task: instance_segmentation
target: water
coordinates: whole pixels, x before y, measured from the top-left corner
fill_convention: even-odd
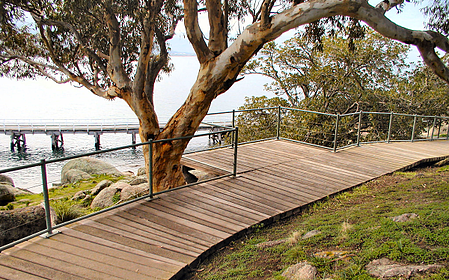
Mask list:
[[[0,93],[0,122],[14,120],[29,121],[44,120],[48,121],[57,120],[74,120],[79,122],[97,120],[132,119],[137,121],[134,114],[124,101],[120,100],[109,101],[96,96],[84,88],[76,88],[70,85],[59,85],[51,81],[42,80],[18,82],[1,77],[0,82],[2,89]],[[1,134],[0,139],[0,169],[8,168],[38,162],[42,159],[50,159],[70,156],[94,151],[94,136],[85,134],[64,134],[64,152],[52,152],[50,135],[26,135],[27,147],[26,153],[10,152],[10,136]],[[155,107],[161,122],[166,121],[183,103],[196,77],[199,66],[195,57],[183,56],[174,56],[172,61],[176,68],[170,75],[164,75],[162,81],[156,84]],[[255,75],[251,75],[238,82],[227,92],[218,97],[212,104],[209,112],[228,111],[235,109],[244,104],[244,96],[252,96],[271,95],[263,90],[263,84],[268,82],[267,78]],[[131,171],[135,173],[144,163],[141,149],[134,150],[130,149],[99,155],[97,157],[116,166],[121,171]],[[7,174],[12,177],[17,187],[28,189],[34,192],[41,192],[41,185],[40,168],[34,168]],[[107,149],[131,144],[131,135],[118,133],[101,135],[101,149]],[[51,164],[47,167],[49,183],[60,183],[60,171],[65,162]],[[190,141],[189,149],[197,149],[208,145],[207,137]]]

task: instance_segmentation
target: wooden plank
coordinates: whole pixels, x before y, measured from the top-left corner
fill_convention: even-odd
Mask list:
[[[212,212],[217,215],[225,217],[234,221],[238,223],[242,223],[244,225],[251,225],[258,220],[258,217],[253,217],[253,215],[249,215],[228,205],[220,204],[213,201],[203,201],[195,200],[196,196],[190,197],[187,193],[182,195],[170,196],[170,199],[175,199],[190,206],[195,206],[199,208],[203,209],[203,211]]]
[[[0,275],[1,279],[20,280],[25,280],[23,279],[32,280],[38,280],[47,279],[42,277],[41,277],[28,273],[22,271],[17,269],[18,268],[11,268],[6,266],[2,266],[0,269]]]
[[[26,261],[12,256],[0,255],[0,265],[6,267],[19,270],[25,273],[41,277],[45,279],[77,280],[86,279],[72,274],[66,273],[51,266],[49,267],[35,263],[31,261]]]
[[[141,205],[136,208],[140,210],[148,212],[151,211],[152,215],[155,215],[168,221],[173,221],[185,226],[188,226],[198,231],[200,231],[216,237],[224,239],[229,237],[230,233],[223,231],[204,225],[199,222],[195,222],[193,218],[192,219],[180,217],[175,214],[173,214],[161,211],[154,211],[154,207],[153,209],[150,203],[149,205]]]
[[[125,253],[129,253],[138,258],[142,258],[149,262],[157,262],[166,264],[170,267],[185,267],[186,263],[181,262],[162,256],[154,254],[125,245],[115,242],[113,242],[104,238],[91,235],[78,231],[74,230],[70,228],[63,228],[61,235],[66,236],[72,237],[80,241],[88,242],[88,244],[92,243],[95,245],[106,247],[113,249],[118,250],[120,255],[122,255]],[[51,238],[59,238],[60,235],[56,235]]]
[[[194,252],[200,253],[209,247],[205,246],[202,246],[198,244],[184,240],[178,240],[166,238],[162,233],[162,235],[157,231],[148,230],[147,228],[143,227],[138,224],[126,219],[116,216],[105,218],[95,221],[106,226],[117,229],[124,234],[137,235],[137,236],[150,239],[160,246],[163,246],[163,244],[169,244],[173,246]]]
[[[218,181],[211,181],[210,184],[226,190],[235,192],[243,196],[253,199],[262,203],[270,205],[275,204],[283,205],[288,208],[291,207],[296,207],[296,203],[291,201],[287,198],[283,197],[279,197],[274,193],[265,191],[264,186],[260,185],[256,190],[248,186],[249,184],[239,178],[229,178]]]
[[[230,234],[234,233],[236,228],[242,229],[245,227],[240,227],[234,224],[212,216],[196,212],[192,210],[184,208],[176,204],[163,200],[162,200],[157,203],[147,205],[147,206],[160,212],[164,212],[168,214],[176,216],[193,222],[208,227]]]
[[[80,238],[75,238],[66,234],[59,234],[52,237],[51,239],[60,242],[62,242],[71,246],[84,249],[88,248],[92,252],[96,252],[117,258],[116,262],[131,262],[138,265],[142,265],[150,269],[160,270],[164,272],[168,272],[173,273],[178,271],[181,265],[175,265],[168,262],[164,262],[147,257],[143,257],[142,255],[126,251],[120,250],[96,243],[87,241]]]
[[[66,260],[50,255],[46,249],[39,246],[27,246],[27,247],[17,251],[10,255],[20,259],[25,260],[31,259],[35,262],[41,265],[58,269],[67,273],[88,279],[96,279],[98,280],[105,279],[105,277],[112,279],[126,279],[122,277],[121,278],[109,273],[113,267],[109,266],[109,269],[104,270],[101,265],[96,262],[90,262],[95,266],[99,266],[99,269],[94,269],[86,267],[80,266],[74,259],[70,258],[66,259]]]
[[[165,219],[165,218],[154,215],[149,216],[147,212],[141,210],[136,208],[128,209],[127,213],[134,215],[138,217],[146,219],[151,222],[160,226],[166,227],[169,230],[175,232],[179,235],[180,233],[199,239],[201,239],[211,244],[215,244],[221,240],[221,238],[195,229],[187,225]]]
[[[209,183],[209,188],[204,188],[201,190],[206,191],[207,189],[207,193],[215,194],[220,193],[225,197],[231,197],[234,199],[241,200],[242,202],[246,202],[253,205],[254,210],[256,206],[258,210],[272,216],[276,215],[280,212],[286,211],[291,207],[286,207],[282,204],[278,203],[273,203],[273,201],[268,200],[252,194],[248,192],[239,191],[238,189],[224,188],[219,186],[223,186],[223,183],[214,184],[213,182]]]
[[[209,207],[206,205],[202,203],[190,204],[188,202],[177,199],[173,197],[168,197],[164,199],[168,202],[175,204],[186,209],[194,211],[196,213],[206,214],[211,216],[212,217],[223,220],[229,223],[234,225],[236,227],[240,227],[244,228],[249,227],[252,223],[249,222],[247,223],[242,222],[241,219],[237,219],[233,218],[228,215],[223,215],[212,210],[216,210],[216,208]]]
[[[78,225],[72,229],[83,232],[87,234],[102,238],[124,245],[157,255],[163,256],[170,259],[185,263],[191,263],[195,258],[195,256],[187,255],[170,250],[162,247],[153,243],[147,243],[152,241],[150,240],[142,241],[142,238],[135,239],[128,236],[121,235],[118,233],[108,231],[101,228],[101,226],[97,226],[93,223],[90,225]]]

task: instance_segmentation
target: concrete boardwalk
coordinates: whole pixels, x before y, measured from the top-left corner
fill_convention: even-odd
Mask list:
[[[214,252],[229,240],[252,226],[261,222],[268,223],[296,212],[306,205],[325,197],[394,171],[414,166],[420,162],[441,159],[449,155],[449,141],[441,141],[406,143],[374,144],[350,148],[334,153],[327,150],[286,141],[274,140],[238,146],[238,176],[209,182],[162,195],[150,202],[140,201],[64,228],[61,233],[48,239],[36,238],[0,253],[0,279],[176,279],[182,277],[188,266]],[[232,170],[232,149],[220,149],[212,151],[196,153],[186,156],[186,160],[200,165],[209,164],[216,170]]]

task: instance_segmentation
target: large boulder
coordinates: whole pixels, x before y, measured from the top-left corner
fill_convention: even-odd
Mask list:
[[[20,239],[29,235],[45,229],[46,228],[45,211],[42,206],[34,206],[8,211],[0,211],[0,246],[7,244]]]
[[[23,194],[27,194],[31,192],[24,190],[15,187],[12,178],[3,174],[0,174],[0,206],[2,206],[6,205],[10,202],[14,201],[16,195]]]
[[[149,184],[147,183],[141,183],[143,184],[136,185],[132,185],[124,187],[121,192],[121,197],[119,198],[123,201],[132,199],[143,195],[149,193]]]
[[[93,177],[89,174],[81,170],[77,169],[70,169],[72,170],[68,170],[61,179],[63,184],[69,183],[73,183],[77,182],[81,180],[88,179],[92,178]]]
[[[113,205],[117,202],[114,198],[117,193],[118,193],[123,189],[130,186],[130,185],[124,182],[117,182],[104,189],[100,191],[96,197],[92,200],[91,207],[92,209],[97,208],[105,208]]]
[[[71,170],[78,170],[86,173],[90,175],[97,174],[104,174],[116,176],[122,176],[123,174],[110,164],[102,161],[98,159],[90,157],[84,157],[80,158],[74,159],[70,161],[62,168],[61,175],[61,182],[64,184],[70,182],[67,173]]]
[[[0,183],[0,206],[2,206],[6,205],[10,202],[14,201],[15,197],[15,195],[11,192],[10,188],[9,190],[10,185],[4,183]]]

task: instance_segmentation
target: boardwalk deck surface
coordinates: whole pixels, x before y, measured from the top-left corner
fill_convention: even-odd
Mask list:
[[[327,196],[352,187],[385,174],[412,166],[423,161],[440,159],[449,155],[449,141],[375,144],[351,148],[334,153],[327,150],[290,142],[273,140],[239,146],[238,152],[238,176],[209,182],[162,195],[150,202],[140,201],[77,223],[62,229],[61,233],[47,239],[36,238],[0,253],[0,279],[162,279],[179,278],[188,266],[220,247],[225,241],[255,224],[274,220],[292,213],[306,205]],[[232,149],[221,149],[188,155],[185,160],[203,167],[210,165],[216,173],[232,170]]]

